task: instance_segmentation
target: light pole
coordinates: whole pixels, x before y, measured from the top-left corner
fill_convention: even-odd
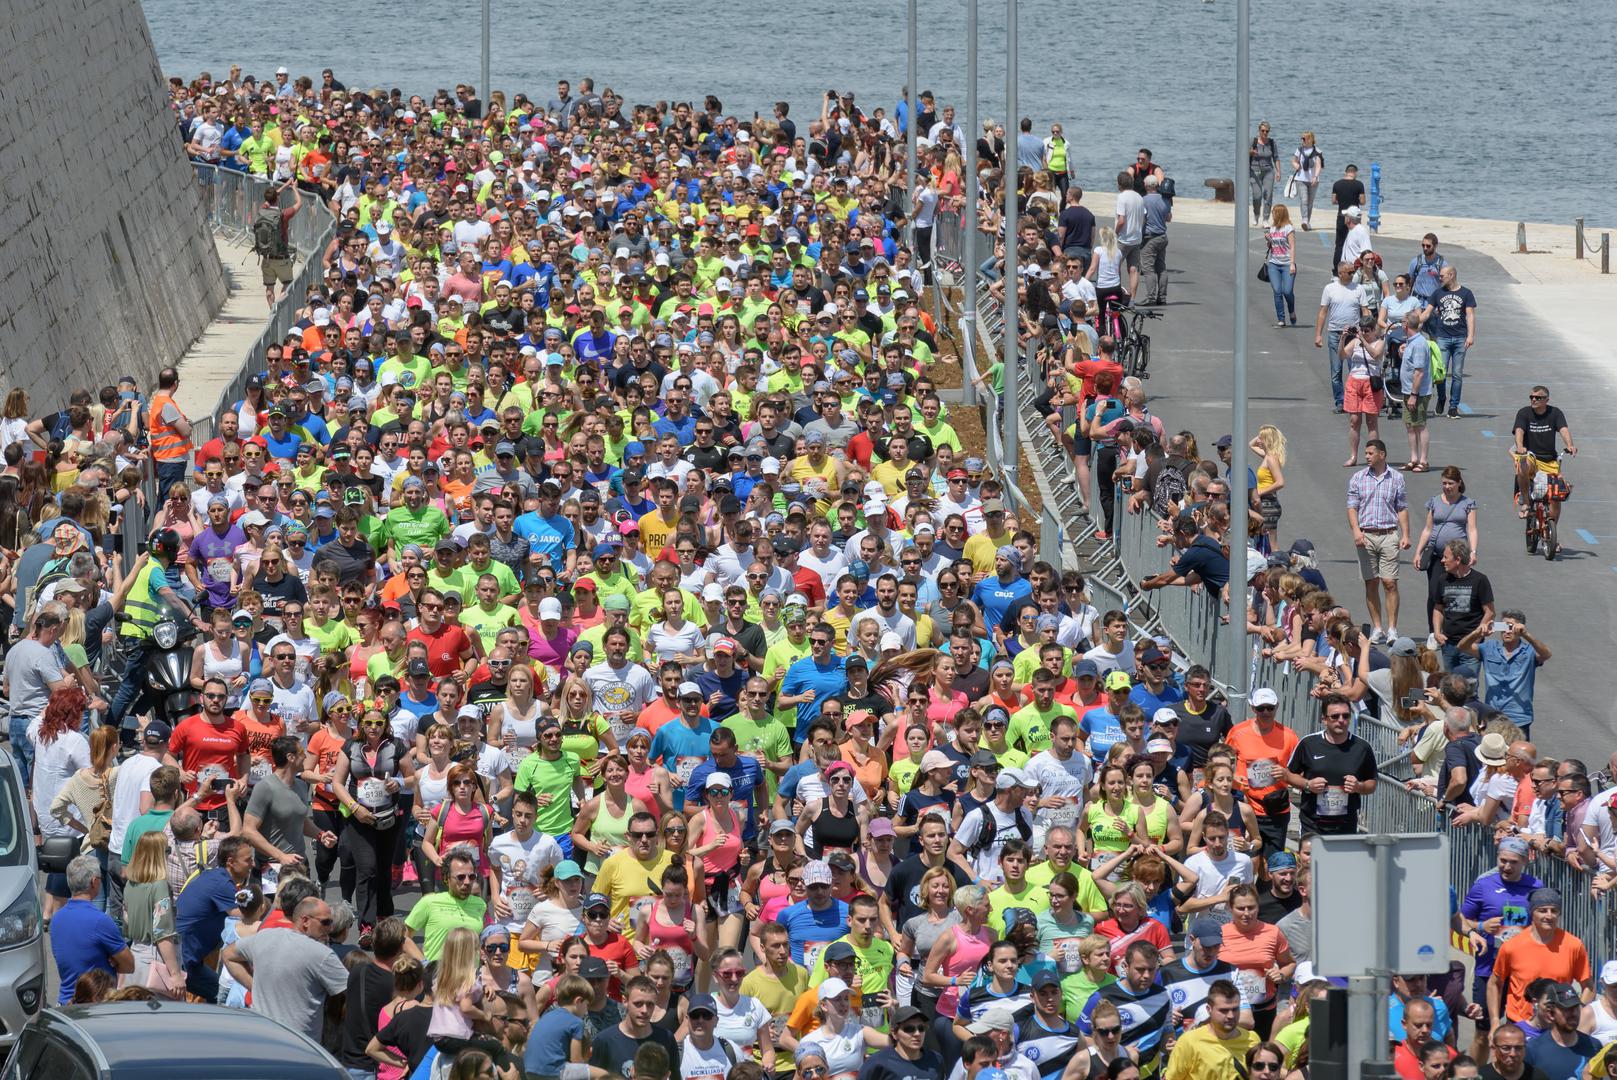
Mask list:
[[[1016,160],[1018,57],[1018,0],[1007,0],[1006,142],[1001,169],[1004,200],[1004,240],[1005,244],[1003,326],[1004,397],[1001,403],[1003,464],[1013,478],[1019,479],[1019,362],[1018,271],[1016,254],[1017,220],[1017,185],[1018,171]]]
[[[907,91],[908,97],[906,135],[905,205],[907,209],[905,229],[908,246],[914,251],[914,204],[918,173],[918,114],[919,92],[917,88],[918,44],[918,0],[907,0]]]
[[[480,92],[483,103],[483,117],[488,117],[491,95],[491,0],[482,0],[481,13],[481,53]]]
[[[1246,631],[1247,561],[1247,510],[1249,504],[1247,432],[1247,389],[1249,225],[1246,216],[1250,202],[1250,172],[1248,151],[1250,98],[1249,66],[1250,0],[1237,0],[1236,180],[1233,343],[1231,508],[1234,543],[1230,543],[1229,710],[1234,717],[1245,719],[1250,666]]]
[[[979,190],[977,148],[978,110],[978,0],[967,0],[966,44],[967,48],[967,90],[964,159],[966,175],[964,204],[961,213],[962,254],[964,285],[964,302],[961,320],[970,323],[970,340],[975,344],[978,326],[976,321],[977,301],[978,234],[976,219]],[[977,405],[976,389],[968,377],[963,380],[963,402],[968,405]],[[970,366],[974,369],[977,358],[974,354],[970,358]]]

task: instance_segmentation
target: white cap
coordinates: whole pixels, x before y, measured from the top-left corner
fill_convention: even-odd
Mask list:
[[[1017,786],[1029,786],[1020,771],[1014,768],[1006,768],[1001,770],[996,779],[995,790],[1005,790]]]
[[[733,284],[728,277],[719,277],[714,284],[715,291],[730,292],[733,288]]]
[[[1617,984],[1617,960],[1608,960],[1603,965],[1600,972],[1600,980],[1602,984],[1607,985]]]
[[[1175,722],[1179,719],[1179,715],[1173,708],[1164,706],[1155,710],[1152,715],[1151,722],[1157,725],[1171,724]]]
[[[1263,686],[1252,691],[1250,702],[1253,707],[1278,705],[1278,698],[1275,691]]]
[[[671,265],[671,261],[669,256],[666,252],[660,251],[655,254],[653,261],[654,265],[658,266],[667,267]]]
[[[822,1002],[847,993],[851,987],[839,977],[831,976],[823,981],[818,988],[818,1000]]]
[[[331,319],[331,312],[329,308],[322,307],[314,309],[311,319],[314,325],[324,327],[330,325]]]
[[[837,315],[839,312],[837,305],[833,302],[825,304],[822,308],[821,314],[826,315]]]
[[[559,620],[562,616],[562,606],[560,600],[554,597],[546,597],[541,600],[538,611],[540,620],[548,620],[552,619]]]
[[[703,600],[707,602],[715,602],[724,600],[724,587],[716,582],[711,582],[704,585],[703,596]]]
[[[483,715],[482,711],[475,705],[462,705],[457,712],[457,719],[481,719]]]
[[[903,642],[901,637],[894,631],[889,630],[884,632],[881,636],[879,644],[879,649],[883,651],[890,649],[899,650],[903,649]]]
[[[696,683],[687,680],[681,683],[678,688],[678,696],[682,697],[690,695],[701,695],[701,689]]]
[[[283,65],[278,67],[275,72],[276,75],[285,75],[290,73],[287,67]]]
[[[871,498],[866,501],[863,506],[863,512],[866,517],[881,515],[885,513],[888,507],[885,499]]]
[[[708,776],[704,783],[704,788],[724,787],[728,788],[732,787],[732,779],[728,773],[720,771],[715,771]]]
[[[1176,748],[1172,741],[1165,739],[1154,739],[1147,742],[1146,748],[1148,753],[1165,753],[1172,754]]]
[[[782,467],[780,461],[773,457],[766,457],[761,463],[761,471],[766,475],[779,475]]]
[[[626,259],[630,257],[630,250],[625,247],[618,247],[614,253],[614,259]]]
[[[1293,985],[1299,987],[1305,986],[1307,983],[1319,980],[1323,977],[1318,974],[1312,961],[1306,960],[1298,963],[1294,971],[1292,979]],[[1615,962],[1608,962],[1602,972],[1603,977],[1609,969],[1613,968]]]
[[[863,487],[863,492],[867,499],[876,500],[885,500],[885,489],[880,481],[870,480],[865,483]]]

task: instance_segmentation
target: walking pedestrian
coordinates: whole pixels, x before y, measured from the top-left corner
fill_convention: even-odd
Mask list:
[[[1341,350],[1345,332],[1356,327],[1364,313],[1362,288],[1352,283],[1353,263],[1338,261],[1337,276],[1323,287],[1316,323],[1315,348],[1328,347],[1328,355],[1334,411],[1341,414],[1344,410],[1343,356]]]
[[[253,228],[253,247],[261,262],[261,278],[266,290],[267,304],[273,308],[277,298],[277,284],[283,297],[293,280],[294,270],[293,251],[289,236],[290,222],[302,207],[302,191],[289,179],[279,184],[267,186],[262,205],[255,216]],[[293,200],[290,205],[282,206],[282,195],[289,188],[293,191]]]
[[[1145,212],[1143,193],[1135,189],[1134,181],[1129,172],[1119,172],[1117,180],[1118,192],[1116,203],[1116,215],[1113,228],[1122,265],[1128,270],[1127,292],[1130,297],[1137,295],[1140,269],[1140,252],[1144,239]],[[1097,291],[1103,287],[1097,280]]]
[[[1366,195],[1364,185],[1357,177],[1358,168],[1356,164],[1350,163],[1345,166],[1343,177],[1334,183],[1331,190],[1331,204],[1337,208],[1335,220],[1335,239],[1332,258],[1332,266],[1338,265],[1343,259],[1344,244],[1350,230],[1356,222],[1348,217],[1346,212],[1350,209],[1358,210],[1364,204]]]
[[[1344,375],[1344,406],[1349,417],[1350,439],[1350,455],[1343,467],[1356,466],[1361,425],[1367,428],[1370,439],[1379,440],[1379,418],[1384,396],[1383,360],[1385,351],[1385,342],[1373,317],[1363,314],[1356,329],[1350,328],[1344,335],[1341,346]]]
[[[1293,174],[1288,195],[1298,197],[1301,227],[1305,231],[1310,231],[1313,208],[1324,163],[1323,156],[1316,144],[1314,131],[1309,130],[1301,133],[1300,144],[1291,157]]]
[[[1436,384],[1436,411],[1451,418],[1459,417],[1464,366],[1468,351],[1474,345],[1476,329],[1476,298],[1470,289],[1459,284],[1457,269],[1453,264],[1445,264],[1440,273],[1440,285],[1421,313],[1427,330],[1443,355],[1446,378]]]
[[[1405,478],[1386,463],[1386,445],[1379,439],[1371,439],[1366,445],[1366,467],[1355,473],[1348,484],[1347,517],[1357,551],[1370,619],[1372,644],[1380,644],[1395,638],[1399,605],[1398,578],[1400,553],[1411,546]],[[1386,602],[1384,629],[1383,622],[1382,592]]]
[[[1283,203],[1274,206],[1271,211],[1270,225],[1264,230],[1267,252],[1266,264],[1276,311],[1276,329],[1297,324],[1295,295],[1296,263],[1296,239],[1288,208]]]
[[[1435,603],[1438,583],[1443,575],[1442,555],[1448,543],[1454,540],[1466,540],[1473,562],[1476,556],[1478,535],[1477,513],[1479,504],[1466,494],[1466,487],[1462,472],[1457,466],[1450,465],[1441,470],[1440,493],[1429,498],[1426,504],[1426,520],[1415,548],[1415,567],[1426,572],[1428,579],[1428,627],[1431,628],[1431,607]]]
[[[1142,201],[1144,209],[1143,243],[1140,255],[1146,277],[1144,303],[1150,306],[1160,306],[1166,304],[1166,253],[1168,246],[1167,228],[1172,218],[1171,206],[1160,193],[1160,181],[1155,175],[1146,178],[1147,193]]]
[[[1276,144],[1270,136],[1270,127],[1267,121],[1260,121],[1257,134],[1249,148],[1250,193],[1254,226],[1261,227],[1269,220],[1274,201],[1274,193],[1278,155]]]

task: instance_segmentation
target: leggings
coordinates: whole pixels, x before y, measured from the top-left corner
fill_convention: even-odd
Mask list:
[[[351,822],[341,838],[346,863],[353,867],[354,883],[352,895],[357,918],[361,925],[373,926],[381,919],[393,915],[395,911],[391,878],[395,849],[404,823],[396,819],[393,827],[382,830],[357,822]]]
[[[345,898],[353,894],[352,871],[352,858],[348,856],[342,842],[346,830],[351,822],[339,812],[315,809],[310,814],[316,826],[322,830],[331,832],[339,838],[338,846],[329,848],[317,842],[314,846],[314,863],[315,879],[323,890],[329,882],[332,870],[342,855],[341,886]]]

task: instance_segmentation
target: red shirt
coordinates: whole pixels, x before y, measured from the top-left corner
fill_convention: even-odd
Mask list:
[[[1106,361],[1098,359],[1090,359],[1076,362],[1070,369],[1072,373],[1078,375],[1082,380],[1081,394],[1086,401],[1093,398],[1096,393],[1095,385],[1096,377],[1103,372],[1112,372],[1114,377],[1114,390],[1121,385],[1124,374],[1121,365],[1113,361]]]
[[[607,938],[602,944],[597,945],[585,939],[590,955],[606,961],[615,961],[622,971],[622,975],[613,977],[608,984],[608,996],[614,1000],[621,1001],[623,996],[622,982],[638,973],[639,956],[625,937],[616,932],[609,931]]]
[[[200,712],[181,721],[171,734],[169,751],[181,762],[182,771],[200,774],[210,766],[219,766],[230,778],[238,778],[240,773],[237,767],[238,755],[249,752],[249,738],[242,724],[232,717],[226,717],[221,724],[210,723]],[[223,793],[210,791],[199,800],[198,809],[208,811],[222,806],[225,802]],[[188,792],[197,793],[198,784],[188,785]]]
[[[430,671],[436,678],[443,678],[462,669],[462,659],[472,648],[471,642],[464,629],[457,625],[443,623],[435,633],[429,633],[418,626],[407,634],[406,644],[411,641],[421,641],[427,646],[428,654],[427,660]]]
[[[818,572],[804,567],[800,567],[792,573],[794,589],[808,600],[810,607],[823,607],[827,598],[822,579]]]

